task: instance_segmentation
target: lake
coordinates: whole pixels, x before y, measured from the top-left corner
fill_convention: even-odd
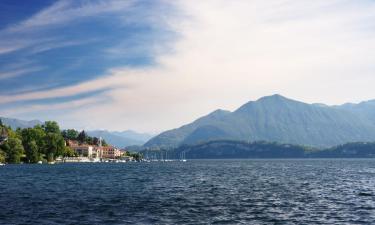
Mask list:
[[[315,159],[313,160],[298,159],[294,160],[194,160],[185,162],[166,162],[111,164],[107,163],[95,164],[22,165],[7,165],[0,168],[0,224],[368,224],[375,223],[375,160],[346,159],[342,160]]]

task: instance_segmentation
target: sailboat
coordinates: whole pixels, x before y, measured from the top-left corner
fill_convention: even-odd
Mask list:
[[[180,153],[180,161],[182,162],[186,162],[187,161],[186,158],[186,152],[184,151]]]

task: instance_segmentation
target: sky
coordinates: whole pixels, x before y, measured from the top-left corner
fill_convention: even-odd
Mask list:
[[[280,94],[290,98],[310,103],[322,103],[333,105],[375,99],[375,0],[237,0],[233,1],[221,0],[43,0],[24,1],[20,0],[0,0],[0,116],[24,119],[57,120],[63,128],[123,130],[131,129],[143,132],[156,133],[188,123],[219,108],[229,110],[234,110],[247,102],[267,95]]]

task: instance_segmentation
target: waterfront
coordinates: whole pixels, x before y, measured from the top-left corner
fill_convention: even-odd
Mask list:
[[[210,223],[233,224],[375,224],[375,160],[324,160],[316,159],[314,160],[193,160],[185,162],[116,163],[90,164],[22,165],[7,165],[0,168],[0,224],[206,224]]]

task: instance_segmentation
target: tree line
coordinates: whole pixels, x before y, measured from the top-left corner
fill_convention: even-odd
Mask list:
[[[75,156],[74,151],[68,146],[66,146],[66,140],[71,140],[76,141],[82,144],[99,145],[99,138],[88,136],[85,131],[78,132],[77,130],[71,129],[61,131],[57,122],[53,121],[47,121],[42,125],[37,125],[32,128],[23,128],[25,129],[18,128],[14,130],[9,126],[4,125],[0,119],[0,130],[1,134],[0,145],[0,162],[3,163],[36,163],[40,161],[46,161],[50,162],[55,160],[58,156],[67,157]],[[102,139],[102,145],[106,147],[107,143]]]

